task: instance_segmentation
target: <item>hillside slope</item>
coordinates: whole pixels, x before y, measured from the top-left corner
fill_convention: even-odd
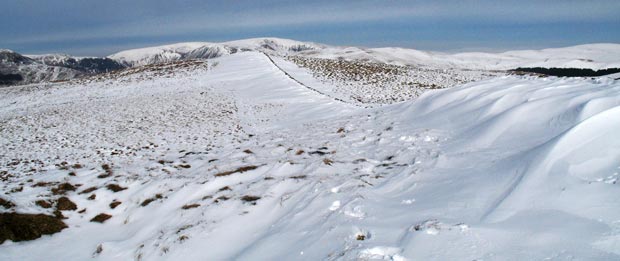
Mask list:
[[[0,245],[0,260],[70,260],[99,259],[176,260],[180,259],[239,260],[535,260],[547,259],[612,260],[620,258],[619,164],[620,81],[609,79],[574,79],[503,76],[441,90],[428,91],[416,100],[373,108],[364,108],[313,90],[289,76],[311,79],[312,75],[290,63],[279,68],[261,52],[241,52],[194,64],[169,64],[175,69],[164,75],[156,68],[113,78],[36,87],[25,86],[0,89],[0,148],[0,169],[3,179],[2,198],[17,205],[5,211],[53,214],[54,208],[44,208],[34,202],[41,199],[54,203],[63,195],[76,204],[76,209],[62,211],[68,228],[57,234],[26,242],[6,242]],[[102,212],[111,216],[101,224],[90,220]],[[76,187],[58,194],[64,182]]]

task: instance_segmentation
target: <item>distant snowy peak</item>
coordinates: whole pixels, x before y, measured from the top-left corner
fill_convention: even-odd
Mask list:
[[[69,68],[89,74],[94,74],[118,70],[125,68],[126,66],[116,61],[109,58],[89,57],[75,57],[65,54],[46,54],[42,55],[25,55],[28,57],[36,61],[36,62],[50,66],[55,66]]]
[[[212,43],[190,42],[188,43],[181,43],[169,45],[128,50],[124,51],[108,56],[108,58],[112,59],[126,66],[140,66],[152,64],[177,61],[185,59],[206,58],[212,58],[231,53],[231,51],[219,44]]]
[[[308,42],[302,42],[293,40],[277,38],[255,38],[249,39],[226,42],[222,44],[243,50],[256,50],[268,52],[274,52],[287,54],[288,53],[294,53],[315,50],[319,50],[327,48],[328,46],[320,44]]]
[[[0,63],[5,65],[14,64],[30,64],[34,62],[34,60],[8,49],[0,49]]]
[[[190,42],[128,50],[107,56],[112,59],[126,66],[139,66],[158,63],[171,62],[188,59],[205,59],[214,58],[243,51],[261,51],[269,53],[286,54],[326,48],[322,45],[277,38],[256,38],[243,40],[219,43],[201,42]]]
[[[327,58],[332,57],[340,57],[344,59],[364,59],[372,61],[404,65],[421,65],[445,68],[449,67],[471,69],[502,70],[514,69],[519,67],[572,68],[587,68],[596,70],[600,69],[620,67],[620,44],[588,44],[569,47],[537,50],[529,50],[511,51],[500,53],[471,52],[451,54],[438,52],[429,52],[400,48],[352,49],[320,54],[317,55]]]

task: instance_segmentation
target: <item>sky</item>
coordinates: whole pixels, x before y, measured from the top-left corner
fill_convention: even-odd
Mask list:
[[[440,1],[361,0],[355,1],[321,0],[317,1],[249,0],[226,0],[222,1],[188,0],[1,0],[0,5],[0,48],[11,49],[24,54],[63,53],[75,55],[103,56],[127,49],[190,41],[218,42],[257,37],[277,37],[335,45],[374,47],[399,47],[448,52],[469,51],[497,51],[559,47],[590,43],[620,43],[620,0],[480,0]]]

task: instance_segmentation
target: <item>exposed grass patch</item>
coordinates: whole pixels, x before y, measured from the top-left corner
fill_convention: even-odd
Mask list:
[[[104,223],[104,222],[112,217],[113,216],[105,213],[101,213],[91,219],[90,222],[93,222]]]
[[[51,182],[38,182],[31,186],[34,187],[43,187],[50,186],[55,184],[57,183]]]
[[[200,206],[200,204],[190,204],[182,206],[182,209],[186,210],[189,209],[196,208]]]
[[[121,187],[120,185],[116,184],[108,184],[106,187],[107,189],[112,191],[116,193],[117,192],[122,191],[128,189],[125,187]]]
[[[224,186],[226,187],[223,187],[218,190],[219,192],[228,190],[229,191],[233,190],[228,186]]]
[[[225,196],[221,196],[214,200],[215,203],[219,203],[221,201],[225,201],[230,199],[229,197]]]
[[[42,214],[30,214],[8,213],[0,213],[0,245],[6,240],[11,240],[15,242],[33,240],[45,235],[53,234],[59,232],[65,228],[67,228],[67,225],[59,219],[55,217]]]
[[[77,209],[77,208],[76,204],[66,197],[60,197],[57,202],[56,209],[60,211],[72,211]]]
[[[5,207],[3,208],[9,209],[15,206],[15,204],[10,201],[6,200],[2,198],[0,198],[0,206]]]
[[[228,176],[237,173],[242,173],[248,171],[253,170],[258,168],[258,166],[250,165],[251,166],[247,166],[241,167],[231,171],[227,171],[215,174],[215,177],[219,177]]]
[[[98,189],[97,187],[90,187],[78,193],[79,194],[86,194],[94,191]]]
[[[245,202],[254,202],[260,199],[262,197],[256,196],[246,195],[242,197],[241,196],[241,200]]]
[[[156,194],[154,197],[150,198],[149,198],[145,200],[141,203],[141,207],[142,205],[143,207],[148,205],[154,201],[158,199],[160,199],[164,197],[160,194]]]
[[[330,166],[335,162],[333,160],[326,158],[324,160],[323,158],[323,163],[327,165],[331,165]]]
[[[100,167],[104,170],[104,173],[97,176],[99,178],[107,178],[112,176],[113,174],[113,172],[111,166],[108,164],[104,164]]]
[[[114,209],[121,204],[123,203],[119,201],[114,201],[109,204],[109,205],[111,209]]]
[[[191,165],[189,164],[179,164],[178,166],[182,168],[191,168]]]
[[[35,201],[35,203],[36,205],[41,207],[47,209],[52,207],[52,205],[49,201],[45,200],[39,200]]]
[[[61,183],[63,184],[59,184],[56,188],[54,188],[51,190],[54,195],[59,195],[64,194],[68,191],[75,191],[76,189],[77,188],[73,185],[69,183]]]
[[[317,155],[322,156],[330,153],[328,152],[326,152],[318,150],[316,151],[309,152],[310,155]]]

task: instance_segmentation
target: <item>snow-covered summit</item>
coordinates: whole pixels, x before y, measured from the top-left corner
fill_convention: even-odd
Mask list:
[[[128,66],[136,66],[167,62],[177,61],[187,59],[196,59],[200,58],[205,59],[213,58],[242,51],[262,51],[271,53],[286,54],[292,52],[298,52],[323,48],[323,46],[315,43],[308,43],[285,39],[275,38],[254,38],[220,43],[202,42],[192,42],[180,43],[151,47],[128,50],[113,54],[108,57]]]

